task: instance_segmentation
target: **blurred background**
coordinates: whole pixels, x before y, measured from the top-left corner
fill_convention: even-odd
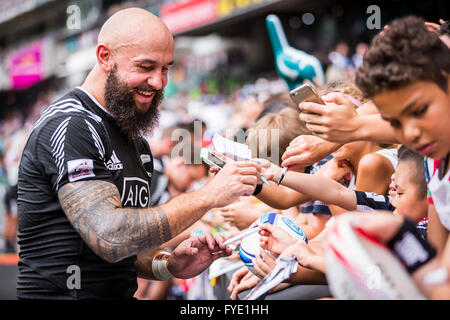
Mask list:
[[[17,259],[16,226],[16,196],[17,170],[23,146],[33,125],[47,105],[81,83],[96,61],[95,53],[98,32],[104,21],[117,10],[129,7],[141,7],[161,17],[175,36],[175,65],[171,70],[163,104],[160,126],[149,139],[158,139],[164,129],[178,123],[200,119],[205,125],[203,140],[207,141],[215,131],[221,132],[227,128],[245,128],[251,125],[261,110],[259,106],[269,95],[286,92],[287,86],[277,75],[274,56],[264,20],[268,14],[276,14],[280,19],[290,45],[320,59],[327,81],[350,77],[359,66],[367,45],[379,29],[369,29],[367,21],[371,14],[367,9],[373,4],[380,8],[381,27],[393,19],[410,14],[422,16],[428,21],[437,22],[440,18],[449,19],[450,5],[448,1],[372,0],[350,1],[320,0],[157,0],[122,1],[116,0],[0,0],[0,299],[13,299],[15,295],[15,279]]]

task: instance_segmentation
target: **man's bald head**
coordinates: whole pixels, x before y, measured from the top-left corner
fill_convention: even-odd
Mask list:
[[[165,24],[157,17],[148,11],[140,8],[129,8],[118,11],[114,14],[103,24],[98,37],[98,45],[104,45],[114,52],[122,48],[141,47],[152,45],[173,47],[173,36]]]
[[[158,107],[163,98],[163,89],[167,85],[169,69],[173,64],[174,48],[174,38],[163,22],[157,17],[145,10],[137,8],[131,8],[119,11],[110,17],[101,28],[98,39],[97,52],[97,63],[93,68],[83,86],[93,93],[100,102],[112,115],[121,131],[130,137],[135,138],[144,134],[157,124],[159,111]]]

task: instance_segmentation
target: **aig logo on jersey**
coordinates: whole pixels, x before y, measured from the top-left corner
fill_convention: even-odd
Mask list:
[[[148,207],[149,205],[150,194],[150,190],[148,181],[135,177],[126,177],[124,179],[121,200],[123,206],[144,207]]]

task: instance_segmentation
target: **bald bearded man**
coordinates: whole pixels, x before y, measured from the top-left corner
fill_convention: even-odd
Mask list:
[[[35,125],[24,150],[19,172],[18,194],[19,242],[19,273],[17,283],[17,296],[21,299],[103,299],[132,298],[137,288],[137,276],[151,279],[164,280],[171,277],[188,278],[200,274],[213,260],[232,253],[220,240],[207,235],[186,239],[171,253],[163,252],[160,247],[190,226],[211,208],[227,205],[239,197],[253,194],[260,175],[261,166],[251,162],[228,163],[203,189],[176,197],[166,204],[156,207],[149,207],[151,176],[153,170],[151,150],[142,136],[157,124],[158,110],[167,81],[168,70],[173,63],[174,40],[166,26],[155,16],[145,10],[133,8],[119,11],[107,20],[100,31],[96,53],[97,62],[81,87],[77,87],[47,108]]]

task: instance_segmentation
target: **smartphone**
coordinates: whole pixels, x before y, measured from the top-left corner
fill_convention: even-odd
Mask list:
[[[319,104],[325,105],[325,104],[313,87],[309,84],[304,84],[289,92],[289,95],[291,98],[296,104],[298,107],[298,104],[305,101],[318,103]]]
[[[200,154],[200,158],[208,165],[217,167],[220,169],[221,169],[225,166],[226,162],[213,154],[207,149],[205,148],[201,148]]]

